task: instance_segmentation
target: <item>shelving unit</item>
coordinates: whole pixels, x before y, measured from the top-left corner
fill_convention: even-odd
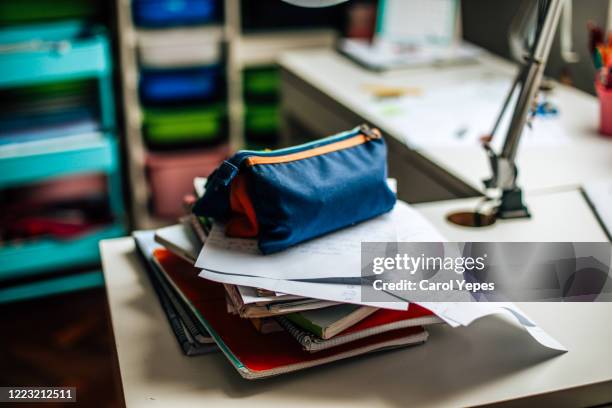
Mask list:
[[[241,21],[241,0],[220,0],[223,4],[223,19],[219,24],[224,51],[228,121],[228,132],[231,151],[238,149],[245,145],[244,131],[243,70],[250,67],[256,67],[275,64],[277,56],[282,52],[287,50],[310,47],[333,46],[337,37],[337,32],[333,29],[260,29],[255,32],[246,32]],[[139,73],[138,49],[140,28],[135,27],[132,15],[131,0],[117,0],[117,8],[123,88],[123,103],[125,111],[125,128],[132,205],[131,210],[136,228],[153,228],[168,222],[157,218],[150,210],[151,193],[145,167],[147,151],[142,132],[143,114],[138,95]]]
[[[44,237],[0,243],[0,280],[21,278],[44,272],[51,273],[57,270],[75,267],[96,265],[99,261],[98,240],[120,236],[126,233],[125,213],[122,198],[118,147],[115,135],[115,117],[112,84],[112,66],[108,41],[104,28],[87,26],[79,21],[70,21],[21,26],[0,30],[0,89],[4,90],[69,80],[90,79],[97,81],[98,104],[100,112],[100,131],[81,134],[69,134],[46,139],[0,144],[0,189],[10,188],[73,175],[97,173],[106,175],[108,196],[113,221],[74,238],[58,239]],[[97,280],[88,274],[79,274],[74,276],[58,278],[69,283],[66,287],[51,278],[35,284],[36,288],[30,295],[34,296],[83,287],[90,287]],[[0,300],[14,295],[21,299],[29,293],[26,287],[17,286],[0,290]]]
[[[118,170],[116,142],[111,134],[93,133],[81,135],[73,135],[52,139],[6,145],[0,147],[0,188],[4,188],[77,173],[88,173],[99,172],[111,174],[116,174]]]
[[[64,241],[52,239],[40,239],[22,244],[16,243],[2,249],[1,254],[4,264],[0,271],[0,280],[25,277],[47,270],[72,268],[81,265],[91,265],[97,263],[99,257],[98,244],[100,240],[118,237],[126,234],[124,226],[118,223],[114,223],[78,238]]]
[[[104,282],[103,276],[101,270],[96,270],[82,273],[77,275],[60,277],[55,279],[34,282],[14,287],[10,287],[5,289],[0,289],[0,304],[34,298],[35,297],[47,296],[50,294],[59,294],[103,286]]]

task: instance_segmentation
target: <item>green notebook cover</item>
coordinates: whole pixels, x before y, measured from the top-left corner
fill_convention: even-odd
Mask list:
[[[344,304],[325,308],[294,313],[286,315],[286,318],[299,327],[316,335],[321,338],[325,338],[325,331],[331,326],[341,320],[349,318],[354,313],[360,310],[363,306],[348,304]],[[356,324],[360,319],[352,323]]]

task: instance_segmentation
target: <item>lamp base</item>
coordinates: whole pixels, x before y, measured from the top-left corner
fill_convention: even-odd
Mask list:
[[[528,208],[523,204],[522,191],[520,188],[515,188],[511,190],[502,191],[501,203],[496,212],[497,217],[502,219],[531,218]]]
[[[490,214],[482,213],[478,211],[460,211],[458,212],[454,212],[447,215],[447,220],[452,223],[459,226],[475,228],[485,227],[493,225],[496,221],[497,218],[495,214]]]
[[[448,214],[446,218],[450,222],[456,225],[475,228],[491,226],[499,219],[508,219],[531,218],[528,208],[524,204],[522,198],[522,191],[518,188],[505,191],[502,194],[499,206],[495,207],[488,211],[483,212],[480,205],[473,211],[459,211]]]

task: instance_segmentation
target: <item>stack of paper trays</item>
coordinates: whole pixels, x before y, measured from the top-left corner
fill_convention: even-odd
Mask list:
[[[434,242],[445,240],[422,216],[407,204],[399,201],[390,213],[271,255],[260,255],[254,240],[227,238],[223,231],[223,225],[190,215],[184,217],[179,224],[152,231],[136,231],[134,237],[168,320],[185,354],[195,356],[220,349],[244,379],[257,379],[286,373],[372,352],[423,344],[429,335],[423,326],[445,322],[453,326],[468,325],[474,320],[485,315],[502,312],[517,318],[537,340],[549,347],[562,349],[561,345],[547,335],[511,303],[482,304],[414,303],[403,302],[392,296],[375,303],[362,301],[360,284],[350,281],[355,277],[345,271],[359,270],[361,241],[397,241]],[[202,195],[203,180],[195,179],[196,195]]]

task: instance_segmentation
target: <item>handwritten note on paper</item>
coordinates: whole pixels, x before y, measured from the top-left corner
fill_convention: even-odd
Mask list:
[[[222,225],[215,224],[196,262],[196,267],[210,271],[228,274],[263,277],[273,279],[296,280],[312,280],[334,278],[361,277],[361,242],[394,242],[399,240],[417,242],[437,242],[445,240],[427,220],[406,203],[398,202],[391,212],[376,218],[295,246],[279,253],[264,256],[257,250],[256,240],[229,238],[225,236]]]

